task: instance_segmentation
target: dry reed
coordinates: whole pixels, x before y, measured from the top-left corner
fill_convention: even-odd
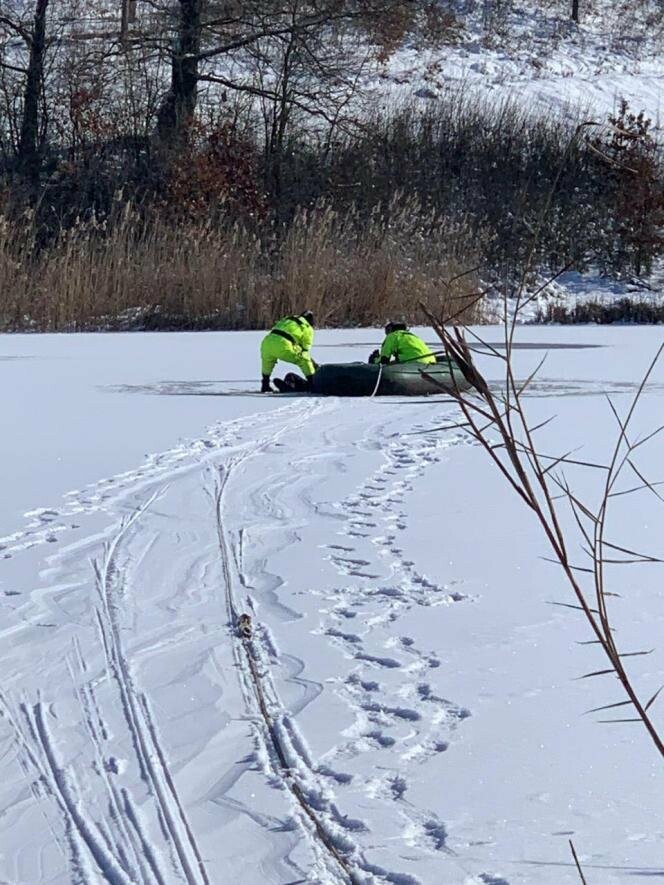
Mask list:
[[[147,222],[127,205],[112,222],[86,221],[77,224],[46,245],[39,245],[35,226],[28,215],[12,223],[0,216],[0,330],[28,330],[51,331],[131,328],[164,329],[205,328],[234,329],[267,327],[276,316],[309,306],[326,325],[368,325],[383,322],[387,316],[413,320],[422,301],[438,311],[453,298],[455,307],[469,305],[463,319],[476,319],[472,301],[473,281],[463,278],[452,292],[443,281],[453,275],[463,231],[425,213],[412,201],[397,200],[363,220],[354,209],[342,214],[325,205],[299,212],[288,228],[266,221],[253,227],[232,221],[182,222],[178,224],[157,217]]]

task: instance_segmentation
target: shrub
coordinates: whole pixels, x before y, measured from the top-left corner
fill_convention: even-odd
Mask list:
[[[657,324],[664,323],[664,303],[656,303],[625,297],[609,303],[597,301],[588,301],[571,306],[550,304],[543,310],[538,311],[535,322],[563,324],[584,324],[588,323],[599,324]]]
[[[636,274],[651,273],[653,259],[664,251],[664,187],[661,172],[661,164],[657,144],[651,133],[652,121],[641,112],[637,115],[631,113],[627,102],[622,99],[617,114],[609,116],[608,125],[591,143],[597,153],[598,161],[601,165],[600,174],[605,180],[606,189],[611,196],[614,210],[607,219],[607,232],[610,236],[606,262],[610,270],[616,272],[630,265]]]

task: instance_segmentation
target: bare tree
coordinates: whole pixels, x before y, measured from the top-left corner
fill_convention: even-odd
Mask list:
[[[403,0],[279,0],[267,3],[262,0],[245,0],[241,2],[216,2],[212,0],[178,0],[176,14],[169,5],[160,7],[164,31],[157,40],[172,57],[172,72],[170,86],[159,113],[159,135],[165,146],[180,144],[197,106],[199,83],[216,84],[224,89],[272,99],[284,110],[283,96],[288,94],[294,71],[306,67],[318,80],[334,84],[343,62],[347,78],[352,78],[358,63],[365,65],[367,55],[361,52],[354,57],[346,51],[347,42],[402,6]],[[252,62],[270,46],[279,50],[280,78],[269,87],[256,85]],[[322,114],[315,101],[302,102],[311,113]],[[426,0],[412,0],[409,6],[426,8]],[[324,99],[324,91],[314,97],[321,103]],[[332,53],[337,50],[337,64],[332,64]]]
[[[126,42],[129,32],[129,26],[135,22],[136,18],[136,0],[122,0],[121,22],[120,35],[122,41]]]
[[[337,130],[356,130],[361,102],[359,95],[359,80],[375,53],[358,38],[353,39],[322,28],[318,33],[301,33],[295,26],[286,33],[260,40],[248,50],[256,75],[246,88],[258,98],[264,130],[263,139],[269,187],[279,206],[282,195],[282,162],[289,135],[295,131],[318,135],[326,152]],[[292,24],[296,24],[299,0],[292,0]]]
[[[200,56],[203,22],[202,18],[203,0],[179,0],[179,20],[176,35],[172,38],[171,59],[171,82],[169,91],[159,111],[158,120],[158,128],[161,141],[171,147],[177,145],[185,135],[195,112],[198,91]]]
[[[9,9],[0,16],[0,23],[3,27],[5,38],[2,42],[5,49],[4,56],[1,60],[3,69],[12,71],[23,77],[22,96],[22,107],[17,145],[16,168],[23,183],[33,190],[38,186],[41,165],[40,136],[40,121],[44,83],[44,73],[46,42],[46,20],[50,0],[36,0],[31,23],[24,22],[19,14],[11,15]],[[10,60],[6,60],[6,52],[8,31],[24,45],[13,53]],[[23,67],[22,58],[27,53],[27,64]]]

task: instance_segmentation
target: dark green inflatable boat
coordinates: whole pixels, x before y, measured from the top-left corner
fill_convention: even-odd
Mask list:
[[[403,363],[394,363],[382,366],[359,362],[343,364],[328,364],[320,366],[312,377],[310,391],[319,395],[356,396],[386,395],[417,396],[442,393],[456,389],[463,390],[469,386],[458,366],[445,360],[434,364],[424,364],[415,362]]]

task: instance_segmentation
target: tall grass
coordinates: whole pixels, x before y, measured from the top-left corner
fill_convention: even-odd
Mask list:
[[[39,244],[38,230],[29,215],[14,223],[0,217],[0,329],[53,331],[107,328],[181,329],[210,328],[224,329],[265,328],[276,316],[310,307],[324,325],[365,325],[382,323],[389,317],[415,319],[420,300],[440,311],[457,314],[467,303],[466,319],[473,320],[473,276],[465,276],[450,287],[446,281],[459,272],[458,256],[467,234],[462,225],[453,225],[422,209],[415,201],[400,199],[362,219],[355,211],[338,212],[326,205],[299,210],[287,226],[267,221],[250,226],[239,221],[171,222],[153,214],[148,222],[128,205],[110,222],[78,222],[44,247]],[[472,266],[474,255],[468,255],[465,266]]]

